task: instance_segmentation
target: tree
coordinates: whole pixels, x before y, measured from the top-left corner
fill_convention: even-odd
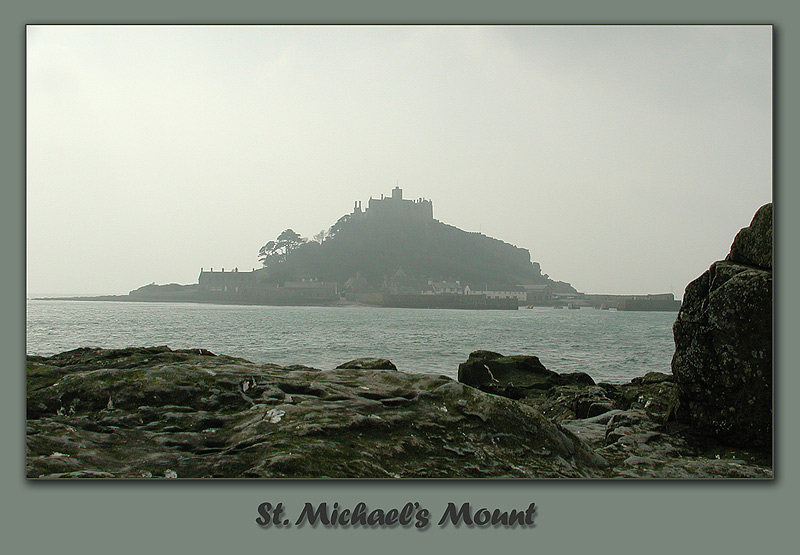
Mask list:
[[[320,231],[320,232],[313,236],[313,241],[318,242],[316,243],[322,244],[324,241],[327,236],[328,238],[328,232],[324,229]]]
[[[277,241],[278,248],[282,248],[285,255],[288,253],[307,241],[307,239],[303,238],[291,229],[286,229],[278,236]]]
[[[331,238],[337,235],[343,228],[347,226],[348,222],[352,219],[352,214],[345,214],[330,228],[327,234],[327,238]]]
[[[279,235],[275,241],[270,241],[259,250],[259,258],[263,266],[267,266],[274,261],[279,262],[285,260],[289,253],[301,245],[307,242],[307,239],[303,238],[291,229],[286,229]]]
[[[259,259],[263,266],[267,266],[269,260],[273,257],[277,255],[276,248],[276,241],[270,241],[260,248],[258,255]]]

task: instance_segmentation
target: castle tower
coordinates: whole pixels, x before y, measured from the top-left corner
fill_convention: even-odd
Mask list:
[[[392,197],[390,197],[394,200],[402,200],[402,189],[400,189],[398,185],[392,191]]]

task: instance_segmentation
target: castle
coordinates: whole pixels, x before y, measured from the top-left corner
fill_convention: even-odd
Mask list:
[[[391,192],[391,197],[384,197],[382,194],[380,199],[374,199],[370,197],[367,210],[362,210],[361,201],[356,201],[351,215],[355,218],[390,220],[397,219],[413,219],[423,221],[433,220],[433,207],[431,201],[422,198],[415,200],[403,199],[403,190],[397,185]]]

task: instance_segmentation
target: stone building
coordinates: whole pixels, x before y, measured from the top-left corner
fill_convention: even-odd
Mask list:
[[[204,298],[214,298],[218,300],[237,300],[247,302],[260,302],[280,304],[289,304],[313,302],[329,302],[338,300],[340,296],[340,288],[338,283],[321,281],[314,279],[309,279],[298,281],[287,281],[281,284],[269,281],[269,273],[262,268],[247,272],[239,272],[237,268],[232,271],[216,271],[212,268],[210,272],[202,269],[198,279],[199,293]]]
[[[397,185],[392,191],[390,198],[382,195],[380,199],[369,198],[367,210],[362,210],[361,202],[356,200],[352,215],[356,218],[390,220],[408,220],[429,221],[433,220],[433,210],[432,201],[422,198],[414,200],[403,198],[403,190]]]

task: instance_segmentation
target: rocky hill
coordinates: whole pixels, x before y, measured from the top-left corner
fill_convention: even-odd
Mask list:
[[[325,235],[323,240],[297,244],[278,255],[264,257],[264,265],[270,275],[269,279],[277,282],[310,279],[342,283],[357,278],[364,284],[379,289],[389,281],[396,285],[417,288],[428,280],[456,281],[483,288],[488,284],[518,285],[533,284],[549,284],[555,291],[575,291],[569,284],[550,280],[548,276],[542,274],[539,263],[532,262],[529,250],[478,233],[468,232],[434,219],[427,214],[413,210],[416,205],[404,199],[401,192],[398,197],[370,201],[372,207],[363,212],[359,209],[342,217]]]

